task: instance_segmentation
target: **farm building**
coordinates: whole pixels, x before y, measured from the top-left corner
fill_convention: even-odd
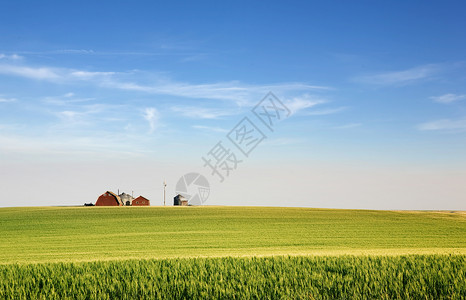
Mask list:
[[[150,200],[142,196],[140,196],[132,200],[131,205],[134,206],[150,206]]]
[[[130,195],[123,192],[119,196],[123,205],[128,206],[132,205],[132,202],[134,198]]]
[[[179,194],[178,195],[174,197],[174,206],[188,206],[188,200],[183,196]]]
[[[123,204],[119,196],[112,192],[108,191],[107,191],[98,198],[95,204],[95,206],[122,206]]]

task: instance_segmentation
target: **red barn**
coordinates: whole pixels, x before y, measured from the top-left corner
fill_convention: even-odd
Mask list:
[[[120,197],[114,193],[109,191],[107,191],[98,198],[95,204],[95,206],[122,206],[123,204],[121,201]]]
[[[130,204],[133,206],[150,206],[150,200],[149,200],[142,196],[140,196],[131,201],[133,202]]]

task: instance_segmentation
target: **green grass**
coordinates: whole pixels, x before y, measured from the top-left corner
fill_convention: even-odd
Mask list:
[[[67,263],[20,265],[0,265],[0,298],[9,299],[464,299],[466,295],[466,256],[422,255],[412,256],[364,256],[312,257],[210,258],[148,260],[132,260],[108,262]]]
[[[462,212],[414,212],[248,207],[42,207],[38,208],[0,208],[0,299],[193,299],[354,299],[466,299],[466,215]]]
[[[0,264],[42,262],[86,261],[188,257],[286,255],[317,255],[372,254],[376,255],[425,254],[466,254],[466,214],[459,212],[412,212],[287,208],[246,207],[57,207],[42,207],[38,208],[0,208]]]

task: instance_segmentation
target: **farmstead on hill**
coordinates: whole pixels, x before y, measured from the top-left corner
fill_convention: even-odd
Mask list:
[[[135,198],[131,195],[125,193],[117,194],[110,191],[106,191],[106,192],[99,196],[95,204],[95,206],[145,206],[150,206],[150,200],[142,196],[139,196]],[[174,201],[173,206],[188,206],[190,205],[187,198],[180,194],[174,197]],[[92,203],[86,203],[85,206],[94,206]]]
[[[125,193],[118,195],[110,191],[106,191],[105,193],[99,196],[94,206],[150,206],[150,200],[142,196],[140,196],[135,199],[130,195]]]

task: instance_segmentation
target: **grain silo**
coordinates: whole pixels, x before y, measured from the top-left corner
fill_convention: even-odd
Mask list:
[[[128,206],[130,206],[132,202],[132,201],[134,198],[130,195],[123,192],[123,193],[119,195],[120,198],[123,204],[123,205]]]

